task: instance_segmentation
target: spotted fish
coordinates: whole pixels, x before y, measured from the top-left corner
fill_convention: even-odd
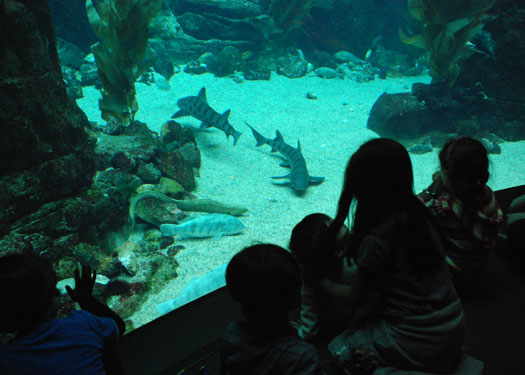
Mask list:
[[[211,237],[220,238],[224,235],[234,235],[243,231],[244,225],[239,219],[233,216],[224,214],[209,214],[195,217],[191,217],[182,221],[178,224],[160,224],[160,232],[165,236],[179,235],[183,238],[204,238]]]
[[[269,139],[263,136],[247,123],[245,124],[250,127],[257,142],[256,147],[266,144],[272,147],[271,152],[278,152],[282,154],[286,161],[280,164],[281,166],[290,168],[290,173],[284,176],[274,176],[273,179],[289,179],[289,181],[284,184],[289,184],[296,192],[300,193],[305,191],[307,187],[313,184],[319,184],[324,181],[324,177],[316,177],[310,176],[307,169],[306,162],[302,154],[299,139],[297,149],[290,146],[291,145],[286,144],[281,133],[277,129],[275,139]]]
[[[241,135],[241,133],[234,129],[228,120],[230,110],[225,111],[223,114],[220,114],[210,107],[206,98],[206,90],[204,86],[199,92],[197,96],[190,96],[184,97],[178,100],[177,105],[181,109],[171,116],[171,118],[176,118],[188,116],[191,116],[201,121],[200,129],[205,128],[214,127],[223,131],[227,137],[232,136],[234,137],[234,147]]]

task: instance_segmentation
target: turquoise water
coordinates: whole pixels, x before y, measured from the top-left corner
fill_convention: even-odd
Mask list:
[[[228,141],[223,132],[217,129],[199,130],[199,120],[189,117],[178,119],[182,125],[193,130],[202,158],[202,164],[194,193],[197,197],[219,200],[223,202],[247,207],[249,211],[246,216],[240,218],[246,227],[242,234],[218,239],[176,239],[176,243],[185,247],[175,256],[179,265],[176,278],[168,282],[158,293],[151,295],[132,318],[136,327],[160,315],[157,306],[180,296],[191,294],[186,286],[227,262],[239,250],[256,242],[273,242],[286,247],[292,227],[310,212],[321,212],[334,215],[347,160],[360,144],[378,135],[366,128],[368,114],[377,97],[386,91],[390,93],[407,92],[414,82],[429,82],[429,76],[398,78],[360,83],[347,80],[328,80],[311,76],[295,79],[274,75],[270,81],[252,81],[239,84],[228,78],[217,78],[210,74],[195,76],[179,73],[170,80],[171,91],[163,91],[153,86],[137,84],[138,100],[141,106],[136,119],[147,123],[151,130],[159,131],[161,126],[177,109],[176,102],[178,98],[196,94],[202,86],[207,87],[209,105],[220,113],[231,108],[230,123],[243,134],[235,148],[231,137]],[[281,159],[270,152],[268,145],[256,149],[255,140],[243,121],[249,122],[268,138],[273,138],[277,129],[281,132],[286,142],[294,147],[299,138],[310,175],[321,175],[326,179],[321,185],[309,187],[304,195],[298,196],[290,187],[273,185],[271,176],[287,174],[286,169],[279,166]],[[502,154],[491,156],[492,178],[490,184],[495,190],[523,183],[518,168],[525,163],[524,142],[508,143],[501,144]],[[428,185],[432,174],[438,168],[437,149],[429,153],[411,156],[415,174],[415,190],[420,191]],[[92,121],[101,122],[97,105],[98,91],[89,87],[85,92],[86,97],[77,101]],[[319,99],[314,101],[306,99],[306,92],[315,92]],[[191,287],[196,288],[198,296],[200,286],[194,282]]]
[[[152,287],[140,302],[126,310],[126,317],[138,328],[163,313],[223,284],[221,269],[237,251],[256,242],[271,242],[286,247],[293,226],[308,214],[319,211],[334,216],[347,160],[363,142],[379,136],[366,127],[372,106],[383,93],[410,93],[414,83],[430,83],[428,60],[421,51],[400,42],[398,29],[414,35],[422,31],[418,21],[410,18],[405,1],[371,2],[297,1],[291,12],[285,12],[290,2],[280,0],[262,1],[165,1],[159,15],[150,23],[149,44],[156,56],[156,73],[151,69],[135,85],[138,108],[135,119],[145,123],[151,131],[160,134],[162,126],[178,109],[177,100],[195,95],[205,86],[209,106],[220,115],[230,109],[229,123],[242,134],[236,145],[218,128],[201,129],[199,120],[191,116],[176,118],[177,122],[192,132],[201,155],[202,162],[196,176],[196,188],[190,192],[198,199],[212,199],[226,204],[245,207],[249,212],[239,218],[245,228],[240,234],[218,238],[185,239],[175,236],[171,254],[164,248],[161,257],[154,260],[145,254],[140,241],[145,237],[161,239],[156,227],[142,222],[132,231],[128,226],[111,235],[111,241],[122,263],[137,273],[121,274],[116,277],[132,283],[146,283]],[[289,171],[280,165],[283,159],[266,145],[256,148],[256,141],[247,123],[268,139],[273,139],[279,131],[287,145],[295,148],[299,143],[310,175],[324,177],[323,183],[308,187],[301,195],[287,186],[276,185],[272,177],[286,175]],[[524,184],[525,142],[500,142],[501,154],[491,155],[491,178],[488,183],[494,190]],[[54,9],[59,37],[72,41],[76,36],[84,61],[81,69],[73,69],[73,77],[85,76],[86,69],[96,70],[93,56],[85,56],[96,39],[89,29],[79,31],[81,23],[89,27],[85,13],[79,11],[79,20],[60,19],[61,6]],[[438,148],[423,154],[411,154],[414,171],[414,189],[418,193],[430,184],[432,175],[438,168]],[[91,84],[82,88],[84,96],[76,102],[91,121],[104,128],[99,107],[100,91]],[[171,256],[169,265],[177,270],[162,270],[141,279],[152,263]],[[264,75],[271,68],[269,79],[249,80],[249,65],[255,61],[268,69],[255,72]],[[494,52],[491,37],[484,34],[486,52],[479,43],[479,58]],[[119,295],[106,300],[111,307],[120,308],[129,302]],[[175,72],[167,82],[158,72],[172,66]],[[299,72],[296,79],[277,74],[276,70]],[[128,43],[126,51],[133,51],[138,45]],[[120,60],[114,59],[110,66],[117,69]],[[189,67],[193,67],[193,72],[184,72]],[[279,58],[289,62],[281,65]]]

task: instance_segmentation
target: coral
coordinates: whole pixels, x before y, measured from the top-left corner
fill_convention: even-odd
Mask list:
[[[100,78],[103,86],[102,97],[99,101],[99,106],[104,120],[126,125],[133,121],[138,108],[134,83],[154,62],[153,55],[149,50],[147,44],[149,36],[148,26],[152,18],[156,16],[160,9],[163,0],[86,0],[86,9],[90,24],[100,41],[92,46]]]
[[[399,35],[402,42],[427,50],[430,54],[429,71],[433,83],[447,83],[452,86],[459,73],[458,61],[469,53],[468,43],[471,38],[482,29],[485,23],[493,17],[485,13],[492,8],[496,0],[408,0],[408,12],[421,23],[423,30],[422,34],[408,37],[399,29]]]

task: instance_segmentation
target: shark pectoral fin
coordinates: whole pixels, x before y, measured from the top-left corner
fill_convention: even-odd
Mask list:
[[[176,118],[182,117],[189,116],[189,113],[181,109],[181,110],[178,111],[171,116],[172,120],[174,118]]]
[[[318,184],[322,183],[325,179],[324,177],[318,177],[310,176],[310,184]]]
[[[289,162],[285,161],[284,161],[281,163],[280,164],[281,167],[290,168],[290,166]]]
[[[290,181],[281,182],[279,183],[272,181],[272,184],[282,186],[290,186]]]
[[[202,129],[207,129],[211,127],[211,125],[203,121],[203,123],[202,121],[199,128]]]
[[[290,174],[288,174],[284,176],[274,176],[270,178],[274,179],[288,179],[290,178]]]

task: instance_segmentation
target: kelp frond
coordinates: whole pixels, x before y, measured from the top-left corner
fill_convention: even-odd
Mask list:
[[[455,82],[459,71],[458,61],[469,52],[468,41],[483,28],[484,24],[493,17],[485,13],[493,7],[496,0],[408,0],[408,13],[421,22],[423,30],[422,34],[409,37],[399,30],[400,41],[427,50],[430,55],[429,72],[434,83],[445,82],[451,85]]]
[[[89,21],[100,41],[92,46],[99,75],[103,86],[102,95],[99,105],[103,119],[127,125],[134,119],[135,114],[138,110],[134,83],[153,63],[152,53],[148,49],[147,43],[149,36],[148,27],[152,18],[156,16],[160,9],[163,0],[86,0],[86,9]]]

